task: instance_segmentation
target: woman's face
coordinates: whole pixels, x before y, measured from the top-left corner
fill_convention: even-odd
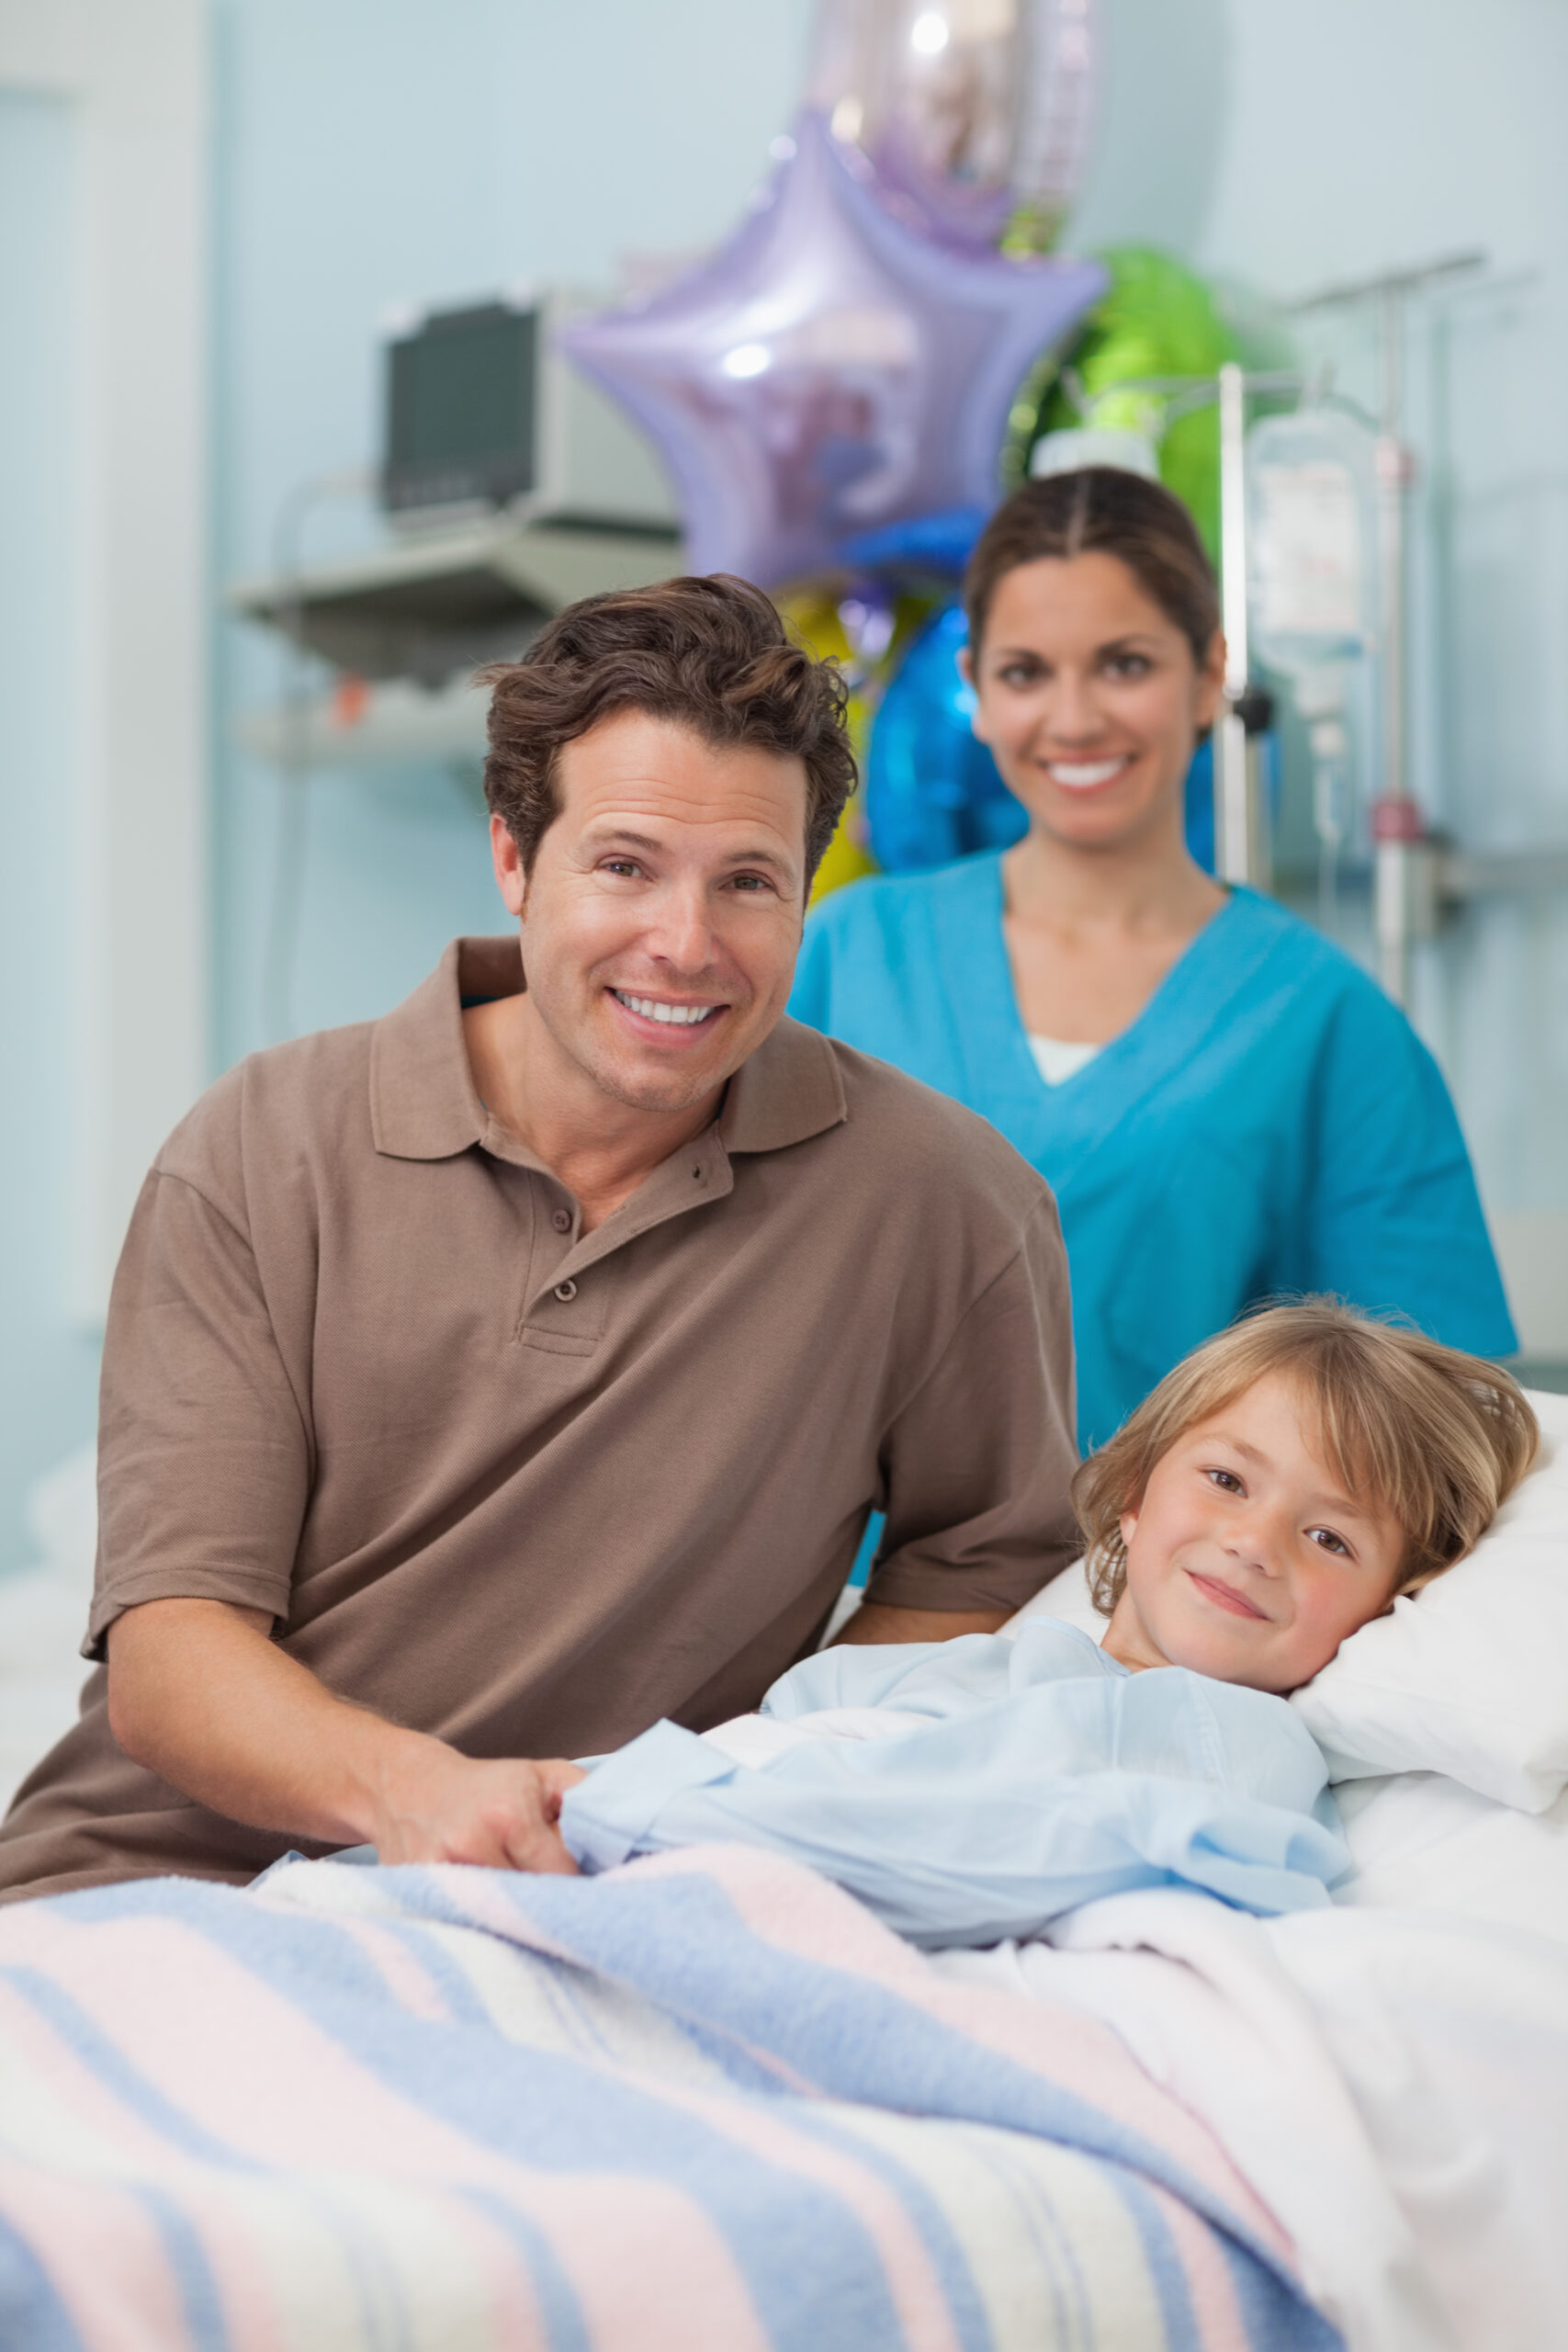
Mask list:
[[[1179,828],[1180,792],[1199,733],[1216,715],[1223,683],[1224,644],[1217,632],[1200,668],[1188,639],[1118,558],[1098,551],[1025,563],[1004,575],[995,590],[978,657],[964,667],[978,699],[973,731],[992,751],[1004,781],[1047,835],[1084,847],[1112,847],[1168,821]]]

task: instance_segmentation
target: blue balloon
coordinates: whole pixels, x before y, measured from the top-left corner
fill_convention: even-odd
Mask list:
[[[892,571],[906,570],[959,580],[988,516],[987,509],[975,505],[963,505],[915,516],[847,539],[839,548],[840,560],[845,564]]]
[[[1191,856],[1209,875],[1215,871],[1215,832],[1213,750],[1212,737],[1199,742],[1184,784],[1184,818],[1187,846]]]
[[[885,871],[897,873],[941,865],[976,850],[1010,846],[1027,831],[1028,814],[1004,785],[988,750],[972,736],[970,722],[976,699],[955,666],[967,635],[964,607],[956,603],[940,609],[914,639],[886,690],[873,723],[867,758],[866,809],[873,853]]]
[[[897,874],[941,865],[978,851],[1010,847],[1027,831],[1028,813],[1005,785],[989,752],[970,731],[976,698],[956,668],[968,634],[963,606],[956,602],[939,610],[913,640],[884,694],[872,728],[867,758],[866,812],[873,853],[884,871]],[[1196,751],[1185,786],[1185,827],[1190,852],[1206,871],[1214,870],[1213,750],[1206,741]]]

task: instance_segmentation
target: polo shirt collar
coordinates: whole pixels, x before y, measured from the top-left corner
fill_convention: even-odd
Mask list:
[[[386,1155],[412,1160],[454,1157],[483,1140],[490,1122],[472,1082],[462,1031],[463,1003],[517,993],[523,983],[516,937],[457,939],[449,944],[436,969],[404,1001],[375,1024],[370,1057],[370,1110],[375,1148]],[[731,1078],[716,1130],[727,1152],[765,1153],[805,1140],[841,1122],[848,1114],[842,1084],[833,1049],[820,1034],[784,1018]]]
[[[838,1061],[827,1038],[815,1030],[784,1017],[731,1077],[716,1127],[728,1153],[763,1153],[789,1147],[828,1130],[847,1118],[847,1104]]]

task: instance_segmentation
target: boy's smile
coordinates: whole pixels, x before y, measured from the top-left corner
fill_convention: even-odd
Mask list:
[[[1406,1554],[1404,1533],[1371,1498],[1354,1498],[1320,1455],[1318,1439],[1294,1386],[1280,1374],[1259,1380],[1219,1413],[1186,1431],[1156,1463],[1137,1508],[1122,1517],[1128,1574],[1103,1645],[1108,1654],[1133,1668],[1172,1665],[1280,1694],[1312,1679],[1352,1632],[1388,1607]]]

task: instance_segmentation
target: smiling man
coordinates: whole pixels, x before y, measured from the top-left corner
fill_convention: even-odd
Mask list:
[[[551,1793],[526,1756],[604,1750],[667,1715],[696,1730],[740,1712],[820,1636],[874,1508],[888,1521],[869,1593],[846,1638],[898,1642],[993,1628],[1071,1555],[1072,1379],[1066,1275],[1054,1205],[1043,1184],[985,1122],[878,1063],[784,1019],[811,876],[854,781],[838,674],[789,644],[772,605],[740,582],[708,578],[590,600],[558,616],[521,662],[495,670],[487,779],[495,871],[515,934],[456,944],[412,999],[383,1019],[258,1054],[219,1081],[164,1148],[139,1204],[115,1286],[106,1348],[100,1445],[101,1544],[82,1721],[26,1783],[0,1836],[0,1891],[13,1896],[171,1871],[243,1882],[294,1844],[319,1853],[368,1841],[384,1859],[525,1865],[547,1850]]]

